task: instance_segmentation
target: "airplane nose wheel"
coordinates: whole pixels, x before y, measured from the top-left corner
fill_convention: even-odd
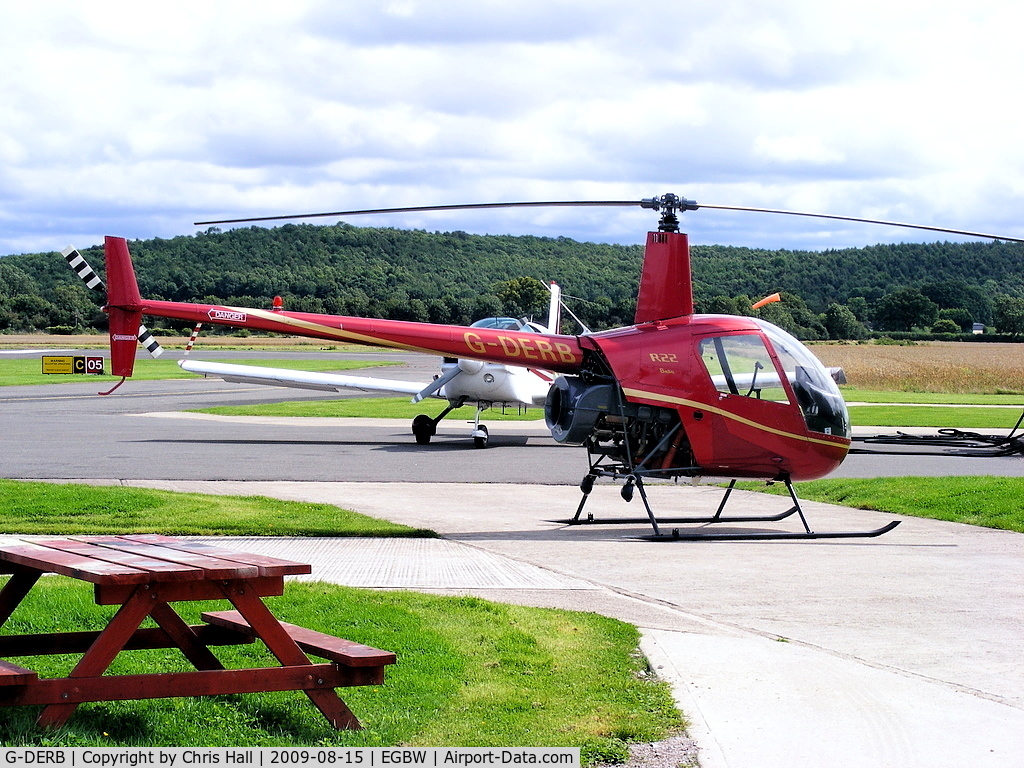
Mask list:
[[[620,491],[620,495],[625,502],[631,502],[634,496],[635,485],[634,487],[635,478],[631,476],[627,480]]]
[[[489,435],[487,425],[480,424],[474,431],[474,446],[480,449],[488,447]]]
[[[434,420],[430,417],[424,414],[420,414],[414,418],[412,425],[412,430],[417,444],[421,445],[425,445],[429,444],[431,439],[436,432],[436,426]]]

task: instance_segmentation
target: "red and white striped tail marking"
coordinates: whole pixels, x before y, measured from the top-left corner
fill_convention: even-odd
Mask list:
[[[195,326],[187,344],[183,356],[188,356],[192,349],[200,333],[203,324],[198,322]]]

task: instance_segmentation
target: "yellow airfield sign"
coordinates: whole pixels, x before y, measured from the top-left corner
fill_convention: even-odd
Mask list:
[[[97,374],[102,375],[104,371],[104,358],[100,356],[42,356],[42,374]]]

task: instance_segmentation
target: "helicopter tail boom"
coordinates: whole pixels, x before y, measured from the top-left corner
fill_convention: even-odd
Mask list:
[[[579,372],[585,354],[577,336],[457,326],[290,311],[141,299],[126,240],[109,236],[105,242],[108,299],[105,311],[109,314],[112,368],[116,376],[131,376],[136,344],[141,338],[139,320],[145,315],[345,342],[386,347],[568,373]]]

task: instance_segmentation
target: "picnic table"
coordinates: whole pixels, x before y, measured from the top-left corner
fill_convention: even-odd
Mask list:
[[[310,565],[157,535],[5,539],[0,544],[0,574],[10,574],[0,593],[0,630],[43,574],[60,574],[93,584],[96,604],[119,607],[102,631],[0,635],[0,705],[43,705],[37,724],[53,728],[64,725],[79,703],[88,702],[295,690],[302,690],[336,729],[360,729],[360,722],[336,692],[335,688],[383,683],[385,666],[396,662],[395,654],[279,621],[262,601],[264,597],[284,594],[284,576],[311,573]],[[143,674],[104,674],[121,651],[178,647],[196,670]],[[261,640],[282,666],[226,670],[210,648]],[[6,661],[9,657],[81,653],[81,658],[66,678],[41,678],[36,671]],[[215,599],[228,600],[235,610],[202,613],[203,624],[190,626],[178,615],[171,603]],[[148,616],[157,626],[139,627]],[[328,661],[313,664],[306,653]]]

